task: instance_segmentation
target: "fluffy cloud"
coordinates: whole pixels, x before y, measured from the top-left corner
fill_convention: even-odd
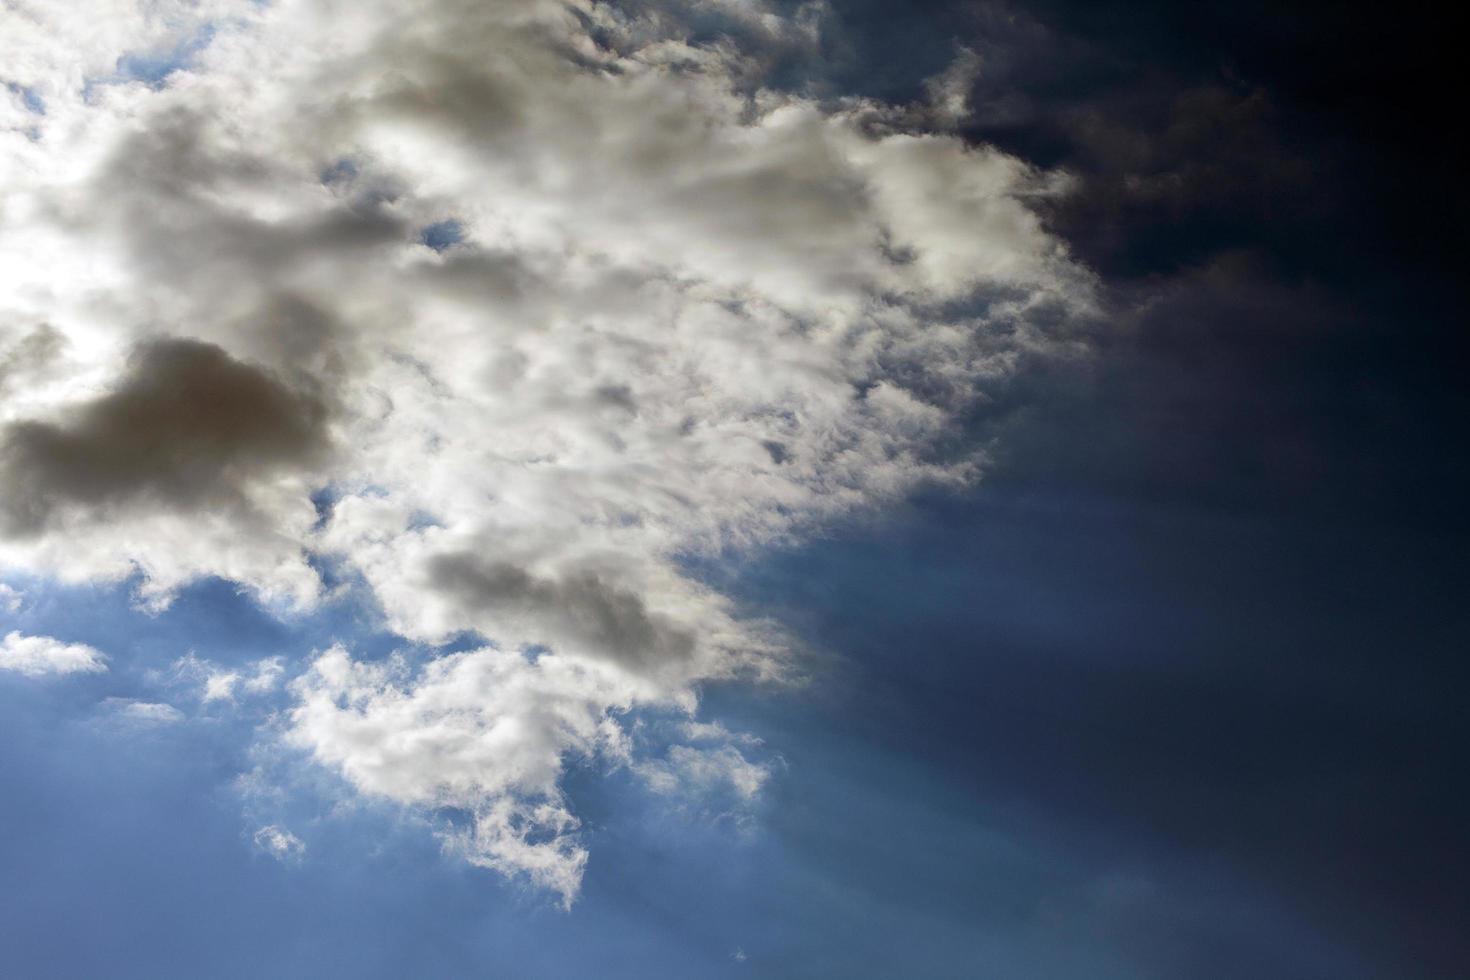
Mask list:
[[[473,815],[459,846],[469,860],[531,879],[572,899],[586,858],[558,779],[567,754],[626,752],[619,713],[646,706],[695,710],[697,684],[719,678],[781,676],[788,658],[780,635],[686,573],[688,555],[744,553],[929,484],[975,478],[984,457],[957,437],[957,423],[1028,354],[1049,348],[1046,326],[1089,306],[1089,284],[1032,210],[1064,182],[943,130],[972,58],[933,84],[933,106],[892,106],[779,92],[761,83],[770,66],[817,43],[819,7],[784,17],[762,4],[376,0],[348,4],[111,3],[97,18],[51,5],[9,5],[0,56],[14,100],[3,119],[0,326],[0,564],[71,580],[141,578],[140,599],[156,606],[199,576],[222,575],[279,609],[322,602],[321,563],[335,563],[372,593],[392,631],[429,646],[474,631],[486,645],[412,667],[362,662],[341,648],[319,655],[297,684],[289,738],[365,793]],[[670,752],[644,770],[659,787],[719,779],[753,794],[764,777],[731,746]],[[712,17],[727,40],[701,46],[686,39]],[[220,674],[204,696],[228,697],[245,680]]]
[[[28,636],[12,630],[0,642],[0,670],[11,671],[34,677],[55,674],[90,673],[107,671],[106,658],[100,651],[85,644],[68,644],[48,636]]]
[[[292,713],[290,739],[309,750],[318,761],[337,768],[361,791],[397,801],[464,810],[473,818],[471,828],[452,843],[469,861],[511,874],[522,873],[535,884],[560,893],[568,904],[575,895],[588,853],[570,835],[578,824],[557,786],[568,753],[591,755],[621,746],[622,734],[608,712],[633,705],[640,692],[613,669],[563,656],[546,656],[533,663],[515,652],[488,648],[444,656],[414,672],[403,659],[381,664],[356,662],[339,646],[319,655],[308,674],[293,683],[300,702]]]

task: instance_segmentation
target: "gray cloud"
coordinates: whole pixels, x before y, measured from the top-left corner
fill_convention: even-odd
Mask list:
[[[688,661],[695,649],[694,635],[667,617],[652,613],[637,594],[620,588],[594,572],[580,571],[561,579],[540,578],[510,563],[485,561],[466,553],[438,555],[428,565],[431,587],[452,594],[469,609],[471,618],[493,622],[498,617],[527,624],[522,628],[533,641],[560,648],[571,647],[595,656],[606,656],[626,668],[653,672],[666,665]]]
[[[54,363],[66,343],[64,336],[51,325],[43,323],[14,339],[0,337],[0,396],[8,394],[10,390],[28,381]]]
[[[119,507],[148,507],[190,510],[245,502],[249,483],[284,468],[305,466],[319,460],[328,449],[327,410],[320,397],[288,387],[266,370],[234,359],[218,346],[175,337],[146,343],[135,352],[125,376],[115,390],[74,408],[64,421],[15,421],[0,431],[0,487],[4,487],[3,530],[12,535],[41,530],[61,508],[103,513]]]

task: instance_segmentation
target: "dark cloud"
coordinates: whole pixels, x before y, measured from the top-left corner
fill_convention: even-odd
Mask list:
[[[686,663],[694,654],[695,637],[670,619],[649,610],[642,599],[596,573],[581,571],[556,579],[537,577],[510,563],[487,561],[463,552],[436,556],[429,565],[430,586],[453,596],[471,612],[473,619],[517,629],[530,641],[557,649],[569,643],[579,655],[606,656],[625,667],[646,673]]]
[[[1221,250],[1255,245],[1261,224],[1296,226],[1322,221],[1331,207],[1321,189],[1334,178],[1281,144],[1271,128],[1277,111],[1266,91],[1221,78],[1179,90],[1121,91],[1115,101],[1083,102],[1037,121],[1037,130],[1059,127],[1052,137],[1069,145],[1061,164],[1082,176],[1078,188],[1051,206],[1048,219],[1092,265],[1112,274],[1134,275],[1188,267]],[[1018,139],[1037,138],[1011,123]]]
[[[394,187],[339,160],[323,177],[343,205],[283,218],[262,216],[238,205],[241,195],[265,195],[300,178],[299,164],[275,160],[261,150],[221,137],[220,121],[195,108],[174,106],[145,128],[124,138],[107,161],[94,190],[91,207],[57,214],[57,220],[94,235],[107,228],[128,244],[127,256],[136,269],[157,281],[211,291],[219,307],[230,297],[325,260],[355,260],[414,240],[413,224],[393,209]]]
[[[1465,295],[1455,263],[1464,250],[1465,201],[1437,130],[1409,124],[1405,106],[1432,107],[1449,91],[1441,42],[1348,5],[1105,3],[918,3],[901,11],[867,0],[835,0],[831,31],[857,60],[828,62],[828,85],[894,99],[914,99],[960,48],[976,52],[978,66],[961,129],[965,136],[1073,175],[1072,193],[1039,203],[1048,224],[1102,278],[1107,317],[1078,336],[1094,356],[1075,360],[1036,359],[986,406],[976,430],[996,440],[994,479],[1055,489],[1289,515],[1301,519],[1465,529],[1460,502],[1470,488],[1470,466],[1447,448],[1470,439],[1470,401],[1459,378],[1470,355],[1461,321]]]
[[[236,360],[219,347],[193,340],[165,339],[145,343],[136,350],[126,374],[113,391],[80,405],[61,421],[22,421],[9,424],[0,434],[0,486],[4,486],[4,530],[11,535],[38,531],[64,510],[103,515],[118,508],[189,510],[245,503],[251,482],[318,461],[328,449],[327,410],[319,396],[289,387],[264,369]]]
[[[1125,499],[1260,513],[1321,524],[1444,528],[1463,527],[1460,501],[1470,482],[1466,461],[1446,448],[1460,440],[1470,408],[1464,391],[1448,383],[1444,352],[1434,344],[1407,344],[1386,336],[1394,314],[1357,302],[1329,284],[1284,282],[1250,255],[1221,255],[1207,266],[1121,292],[1115,317],[1090,341],[1095,358],[1074,361],[1036,360],[986,410],[976,425],[996,440],[993,480],[1007,485],[1106,494]]]

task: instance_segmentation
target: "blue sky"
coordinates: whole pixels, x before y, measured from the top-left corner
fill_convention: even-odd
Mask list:
[[[174,725],[122,725],[97,707],[103,697],[157,697],[147,677],[189,651],[232,665],[271,651],[321,645],[355,625],[342,615],[282,626],[219,582],[195,587],[157,618],[129,609],[124,591],[63,591],[31,601],[14,626],[108,646],[124,670],[58,682],[5,677],[4,775],[8,786],[3,858],[8,880],[32,883],[6,892],[6,971],[23,976],[396,976],[415,971],[430,975],[971,976],[1232,976],[1259,970],[1321,977],[1374,976],[1361,954],[1312,923],[1309,903],[1266,869],[1241,867],[1211,834],[1209,816],[1170,813],[1192,796],[1206,809],[1227,755],[1209,729],[1117,715],[1105,685],[1170,676],[1188,698],[1177,651],[1188,650],[1196,672],[1240,643],[1271,642],[1258,627],[1227,625],[1213,591],[1231,583],[1254,601],[1284,605],[1262,586],[1208,567],[1232,562],[1258,528],[1185,514],[1167,518],[1071,501],[1004,498],[928,501],[883,528],[862,527],[732,572],[741,598],[790,615],[831,660],[822,683],[776,696],[723,686],[708,691],[703,715],[759,737],[780,763],[755,812],[742,818],[675,805],[620,773],[578,766],[567,780],[593,852],[578,905],[568,914],[540,894],[444,854],[430,821],[388,805],[341,806],[331,787],[304,773],[287,796],[264,803],[244,798],[236,779],[251,767],[252,724],[233,705],[202,709]],[[264,820],[288,826],[307,846],[300,859],[275,860],[251,840]],[[1293,613],[1269,633],[1321,630],[1311,613]],[[1171,561],[1169,595],[1142,588]],[[1149,540],[1162,534],[1186,539],[1169,552]]]

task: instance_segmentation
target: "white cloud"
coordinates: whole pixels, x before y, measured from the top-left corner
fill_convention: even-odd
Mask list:
[[[110,697],[103,700],[102,707],[109,720],[125,727],[134,728],[152,728],[171,725],[184,721],[185,716],[178,709],[169,704],[122,697]]]
[[[761,748],[763,740],[748,733],[733,732],[718,722],[700,722],[690,720],[679,726],[684,744],[671,744],[663,757],[632,760],[631,769],[655,792],[701,805],[706,811],[719,814],[722,807],[742,808],[753,801],[772,774],[772,764],[750,761],[745,752]]]
[[[284,673],[284,665],[281,657],[271,657],[256,661],[253,665],[253,671],[242,678],[241,685],[246,692],[253,694],[263,694],[275,689]]]
[[[253,835],[253,842],[259,850],[284,863],[299,861],[305,855],[306,845],[302,840],[285,828],[272,824],[259,828]]]
[[[17,631],[11,631],[0,642],[0,670],[17,672],[30,677],[58,674],[87,673],[107,671],[105,654],[85,644],[68,644],[51,637],[23,635]]]
[[[0,608],[7,612],[14,613],[18,611],[23,603],[25,594],[4,583],[0,583]]]
[[[700,748],[684,745],[672,745],[665,758],[644,761],[636,765],[635,770],[656,792],[697,797],[724,790],[732,791],[739,801],[748,802],[753,799],[770,776],[770,767],[751,762],[733,745],[726,744],[712,748]]]
[[[339,562],[373,594],[393,632],[430,645],[475,630],[491,644],[406,673],[329,650],[298,683],[290,737],[365,793],[473,813],[464,855],[573,897],[585,857],[558,780],[567,753],[628,751],[613,719],[630,707],[695,708],[697,685],[716,678],[782,676],[790,656],[780,635],[686,573],[686,555],[746,553],[932,483],[961,484],[978,476],[982,455],[955,438],[960,420],[1029,353],[1050,347],[1043,324],[1089,306],[1089,283],[1033,210],[1062,181],[941,129],[974,65],[966,61],[932,86],[934,104],[916,110],[857,99],[828,104],[761,85],[779,53],[819,49],[820,5],[783,19],[772,5],[703,3],[731,21],[731,44],[691,45],[678,4],[635,12],[585,0],[178,3],[8,6],[0,16],[0,74],[44,100],[44,115],[15,102],[0,117],[0,385],[0,565],[71,581],[141,579],[140,600],[163,606],[184,583],[211,574],[242,584],[273,609],[306,608],[324,599],[313,559]],[[709,777],[755,793],[762,777],[732,746],[669,753],[650,768],[691,786]],[[116,77],[119,55],[181,51],[207,22],[214,38],[163,84]],[[205,701],[267,690],[281,674],[208,668],[199,680]],[[421,230],[457,220],[463,241],[435,252]],[[311,494],[326,487],[334,504],[319,514]]]
[[[318,761],[339,769],[359,791],[404,803],[464,809],[472,816],[472,827],[451,843],[467,860],[511,874],[519,873],[572,901],[588,854],[574,839],[577,822],[557,786],[567,754],[591,755],[619,734],[610,712],[635,702],[639,685],[600,665],[552,655],[531,663],[516,653],[485,648],[441,657],[415,672],[401,658],[380,664],[355,662],[344,649],[337,647],[320,654],[307,674],[293,683],[300,702],[291,715],[290,741],[309,750]]]
[[[236,700],[237,694],[250,695],[262,695],[276,689],[284,673],[284,660],[280,656],[258,659],[243,669],[227,669],[191,653],[173,663],[172,673],[174,678],[195,687],[199,698],[204,703]]]

